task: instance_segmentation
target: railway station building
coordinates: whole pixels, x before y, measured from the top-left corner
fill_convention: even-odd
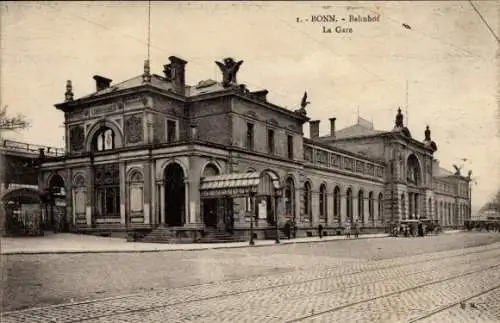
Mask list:
[[[196,241],[213,233],[245,239],[253,232],[258,239],[270,238],[287,223],[297,227],[297,237],[315,235],[320,224],[327,235],[338,234],[347,223],[358,222],[365,232],[385,231],[390,223],[412,218],[437,218],[444,227],[459,227],[470,214],[469,179],[458,172],[452,173],[441,168],[434,156],[437,146],[428,127],[414,137],[405,126],[401,109],[395,116],[394,128],[384,131],[374,129],[373,124],[360,118],[356,124],[344,129],[335,129],[335,116],[329,119],[331,130],[329,136],[319,136],[319,121],[308,118],[306,97],[294,108],[282,107],[267,101],[268,90],[251,91],[242,83],[238,83],[236,76],[242,63],[229,58],[217,63],[222,73],[222,82],[204,80],[195,85],[185,84],[187,61],[171,56],[162,76],[150,73],[149,62],[145,61],[144,74],[113,85],[111,79],[94,75],[95,93],[75,98],[71,81],[67,82],[64,102],[55,105],[65,116],[66,154],[58,157],[41,156],[39,186],[41,190],[65,192],[63,207],[68,230],[78,232],[144,232],[144,237],[154,240]],[[309,139],[304,136],[303,127],[306,122],[310,125]]]

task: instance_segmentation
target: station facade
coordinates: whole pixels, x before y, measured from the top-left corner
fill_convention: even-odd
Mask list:
[[[443,226],[461,226],[469,214],[469,179],[459,174],[447,174],[433,157],[437,147],[430,137],[430,129],[425,129],[423,142],[414,139],[403,123],[403,115],[399,109],[392,131],[377,131],[363,119],[350,128],[335,131],[335,118],[331,118],[331,132],[329,136],[319,137],[319,122],[307,118],[307,95],[297,109],[288,109],[267,101],[268,90],[250,91],[235,78],[242,62],[227,58],[217,63],[223,75],[223,82],[205,80],[192,87],[185,84],[186,61],[176,57],[170,57],[163,76],[152,74],[146,60],[143,74],[113,86],[111,79],[94,75],[96,90],[93,94],[75,99],[71,81],[67,82],[64,102],[55,106],[65,114],[66,155],[59,157],[42,157],[39,180],[41,190],[52,191],[58,187],[65,192],[66,220],[71,231],[109,230],[113,231],[158,230],[174,232],[177,237],[194,239],[208,230],[223,231],[235,236],[248,237],[250,226],[259,238],[269,237],[288,222],[297,227],[297,236],[315,235],[320,224],[327,234],[336,234],[348,223],[358,222],[364,231],[381,231],[403,219],[426,217],[439,220]],[[310,122],[310,138],[304,138],[303,125]]]

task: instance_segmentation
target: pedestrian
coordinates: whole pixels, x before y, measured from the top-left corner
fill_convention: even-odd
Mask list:
[[[359,238],[359,232],[360,230],[358,220],[356,220],[354,228],[354,234],[356,239]]]
[[[285,226],[284,230],[286,235],[287,235],[288,240],[292,239],[291,238],[291,226],[290,221],[287,221],[285,225]]]
[[[422,237],[424,236],[423,225],[421,221],[419,221],[418,224],[418,234],[421,238]]]
[[[318,228],[318,234],[320,239],[322,238],[323,234],[323,227],[320,223],[319,225]]]
[[[347,223],[345,226],[344,231],[345,229],[345,236],[348,240],[350,237],[350,232],[351,234],[350,230],[351,231],[350,223]]]

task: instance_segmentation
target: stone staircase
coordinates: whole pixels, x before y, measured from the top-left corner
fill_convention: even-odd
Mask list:
[[[193,239],[187,232],[173,229],[168,227],[163,226],[159,226],[143,237],[138,239],[137,241],[151,243],[194,243]]]
[[[276,230],[275,228],[273,229],[267,229],[265,233],[266,240],[274,240],[276,237]],[[282,240],[287,240],[288,238],[284,231],[281,228],[279,231],[279,239]]]
[[[248,240],[244,238],[237,236],[234,235],[225,231],[221,231],[214,229],[210,230],[205,230],[205,232],[204,236],[197,240],[197,242],[202,243],[217,243],[238,242],[243,242]]]

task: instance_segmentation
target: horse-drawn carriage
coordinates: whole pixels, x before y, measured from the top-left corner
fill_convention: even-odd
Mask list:
[[[401,220],[398,224],[394,224],[390,235],[397,237],[397,236],[412,237],[419,236],[423,236],[427,234],[437,234],[443,231],[442,230],[437,220],[427,219],[424,218],[420,219],[409,219]]]

